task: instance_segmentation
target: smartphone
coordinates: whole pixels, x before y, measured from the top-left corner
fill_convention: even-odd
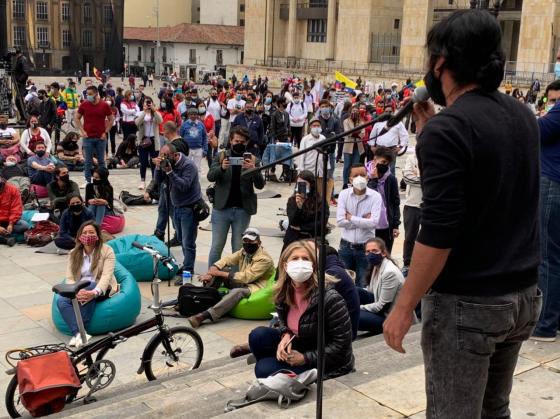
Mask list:
[[[248,152],[245,152],[243,155],[243,159],[246,160],[252,160],[252,153]]]
[[[306,182],[297,182],[297,193],[302,194],[300,195],[306,196],[307,194],[307,186]]]
[[[241,166],[243,162],[244,158],[242,157],[229,157],[230,166]]]

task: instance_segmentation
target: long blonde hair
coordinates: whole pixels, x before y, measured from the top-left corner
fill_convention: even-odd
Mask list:
[[[69,258],[70,270],[74,279],[77,281],[80,279],[83,262],[84,245],[80,241],[79,239],[85,227],[89,226],[93,226],[98,237],[98,240],[92,253],[91,272],[95,272],[100,259],[101,249],[103,245],[103,241],[100,228],[92,219],[83,223],[78,230],[75,241],[76,244],[74,248],[70,253]]]
[[[307,253],[309,258],[313,265],[314,270],[309,280],[305,282],[307,288],[304,294],[304,299],[309,299],[311,295],[318,286],[318,268],[317,259],[315,251],[307,241],[295,241],[286,247],[280,256],[278,267],[278,279],[274,287],[274,298],[275,304],[287,304],[289,307],[295,305],[294,294],[294,286],[286,271],[286,265],[291,254],[296,250],[303,248]],[[325,274],[326,285],[337,282],[337,279],[331,275]]]

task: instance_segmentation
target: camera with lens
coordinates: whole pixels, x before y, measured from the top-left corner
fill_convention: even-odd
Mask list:
[[[162,158],[162,159],[160,163],[160,168],[164,171],[168,171],[173,168],[172,167],[171,161],[167,158]]]

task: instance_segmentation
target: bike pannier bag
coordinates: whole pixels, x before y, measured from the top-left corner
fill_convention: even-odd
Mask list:
[[[21,400],[24,407],[35,417],[48,415],[61,411],[65,405],[66,397],[80,388],[80,382],[67,352],[59,351],[19,361],[17,365],[17,378]]]

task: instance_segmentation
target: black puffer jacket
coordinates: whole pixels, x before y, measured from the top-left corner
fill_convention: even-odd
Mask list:
[[[334,288],[328,287],[325,293],[325,378],[333,378],[352,372],[354,365],[354,358],[352,350],[352,328],[345,300],[341,296]],[[318,289],[311,296],[310,304],[299,320],[299,334],[297,341],[296,348],[304,354],[306,364],[317,367],[318,299]],[[289,308],[285,303],[276,307],[280,325],[280,332],[288,331],[287,324],[287,317]]]

